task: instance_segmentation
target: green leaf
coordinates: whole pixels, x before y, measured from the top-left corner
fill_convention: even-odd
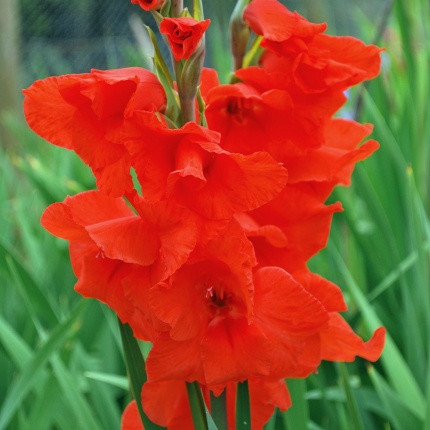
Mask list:
[[[206,408],[206,404],[204,404],[205,408],[205,413],[208,426],[208,430],[220,430],[213,419],[207,407]]]
[[[84,376],[90,379],[106,383],[113,386],[120,388],[124,390],[129,390],[129,384],[127,378],[123,376],[94,372],[84,372]]]
[[[62,395],[55,377],[51,376],[45,380],[44,384],[40,387],[41,389],[32,405],[31,413],[29,417],[27,429],[29,430],[36,429],[48,429],[53,427],[52,423],[54,422],[55,416],[62,400]],[[73,426],[73,421],[71,423]]]
[[[72,374],[65,366],[56,353],[50,359],[51,364],[58,383],[61,388],[63,398],[66,399],[67,403],[77,419],[78,426],[87,430],[101,430],[101,426],[96,419],[94,413],[91,409],[85,397],[81,392],[78,384],[76,383],[77,379],[77,375]]]
[[[353,393],[349,379],[349,375],[345,363],[339,363],[339,369],[341,384],[344,390],[346,397],[346,402],[350,420],[349,421],[351,430],[364,430],[364,428],[358,409],[357,403]]]
[[[7,352],[11,359],[20,370],[24,369],[27,364],[31,358],[32,354],[31,350],[25,342],[20,337],[9,323],[3,319],[0,314],[0,343]]]
[[[202,0],[193,0],[193,16],[195,20],[200,21],[204,20],[204,16]]]
[[[123,324],[118,319],[123,347],[125,361],[131,389],[132,395],[136,402],[142,422],[146,430],[155,430],[163,428],[153,423],[147,416],[143,410],[141,399],[141,391],[143,386],[147,379],[144,360],[137,341],[133,334],[132,330],[128,324]]]
[[[16,380],[12,386],[6,398],[0,411],[0,430],[4,430],[11,419],[17,411],[25,397],[33,387],[45,365],[55,351],[60,349],[70,337],[76,334],[79,330],[79,326],[76,322],[86,308],[88,303],[87,301],[82,301],[64,322],[60,323],[53,331],[39,350],[35,353],[23,372]]]
[[[415,415],[411,413],[408,406],[405,402],[405,398],[400,396],[395,392],[394,392],[372,365],[369,369],[369,375],[386,409],[389,420],[397,430],[410,429],[417,429],[422,428],[422,423]]]
[[[292,399],[293,405],[292,407],[282,414],[283,420],[285,425],[288,430],[301,429],[301,428],[306,429],[309,421],[309,410],[308,401],[306,398],[306,383],[305,379],[287,379],[287,385]]]
[[[424,419],[425,413],[425,401],[422,393],[412,373],[389,333],[387,333],[385,345],[381,360],[388,377],[398,394],[401,395],[410,411],[414,413],[419,419]],[[333,256],[341,273],[345,279],[349,291],[355,302],[363,314],[363,319],[370,332],[371,331],[383,325],[376,314],[375,310],[366,299],[364,295],[352,277],[341,256],[337,250],[333,250]]]
[[[0,257],[5,259],[10,273],[15,285],[19,290],[28,308],[29,312],[42,316],[42,321],[46,323],[47,326],[55,326],[58,322],[58,318],[46,296],[39,285],[29,271],[20,261],[19,257],[0,243]]]

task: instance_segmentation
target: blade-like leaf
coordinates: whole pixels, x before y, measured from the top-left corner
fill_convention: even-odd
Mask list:
[[[41,347],[33,356],[31,360],[12,386],[6,398],[0,411],[0,430],[5,429],[7,425],[18,409],[22,401],[33,387],[45,365],[52,355],[64,345],[64,343],[77,333],[79,326],[75,323],[83,313],[87,306],[87,301],[82,301],[69,316],[66,320],[58,325],[53,331]]]

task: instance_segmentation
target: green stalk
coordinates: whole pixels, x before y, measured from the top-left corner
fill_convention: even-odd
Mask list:
[[[211,392],[210,394],[211,414],[214,421],[216,425],[219,430],[228,430],[227,411],[227,402],[226,389],[217,397]]]
[[[250,400],[249,394],[248,379],[243,382],[239,382],[237,385],[237,390],[236,413],[236,430],[251,430],[251,423]]]
[[[186,384],[189,402],[193,419],[195,430],[208,430],[208,426],[206,416],[205,406],[201,390],[197,382],[192,383],[188,382]]]
[[[245,8],[250,2],[250,0],[238,0],[232,14],[230,22],[230,46],[234,62],[234,70],[237,70],[241,68],[250,36],[250,30],[248,25],[243,20],[243,12]]]
[[[183,0],[172,0],[171,11],[172,12],[172,16],[177,17],[179,17],[180,16],[183,9]]]

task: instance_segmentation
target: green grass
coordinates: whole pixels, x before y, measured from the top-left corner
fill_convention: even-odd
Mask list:
[[[366,339],[377,326],[384,325],[388,331],[386,348],[380,361],[373,365],[361,360],[345,364],[324,363],[317,374],[305,380],[289,381],[294,407],[285,414],[277,413],[267,425],[267,429],[300,429],[430,430],[430,112],[429,108],[430,10],[426,0],[400,1],[395,2],[379,45],[386,47],[383,71],[380,78],[352,92],[350,106],[354,107],[358,98],[363,98],[358,120],[375,124],[373,137],[381,143],[380,151],[357,167],[351,188],[338,188],[330,200],[342,200],[345,211],[335,217],[328,247],[312,260],[311,268],[341,286],[349,306],[346,317],[355,330]],[[119,429],[121,411],[129,399],[120,339],[115,316],[106,308],[94,301],[83,301],[72,289],[75,280],[70,268],[66,243],[50,236],[39,225],[40,215],[48,204],[93,186],[91,174],[72,153],[47,145],[24,126],[21,119],[9,117],[3,119],[22,146],[21,151],[8,151],[0,160],[0,430],[56,430]],[[355,6],[366,41],[371,41],[377,30]]]

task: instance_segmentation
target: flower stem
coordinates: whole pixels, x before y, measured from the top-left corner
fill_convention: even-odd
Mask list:
[[[250,401],[249,394],[248,379],[243,382],[239,382],[237,385],[237,390],[236,413],[236,430],[251,430],[251,424]]]
[[[183,0],[173,0],[172,3],[172,8],[173,14],[175,17],[179,17],[183,9]]]
[[[250,2],[250,0],[238,0],[234,9],[230,22],[230,46],[234,62],[234,71],[242,68],[243,61],[247,47],[250,35],[250,31],[248,25],[243,20],[243,12],[245,8]]]
[[[226,389],[217,397],[211,392],[210,394],[211,414],[216,425],[219,430],[228,430],[227,411],[227,400]]]
[[[183,67],[180,62],[175,62],[175,71],[178,88],[182,118],[182,124],[192,121],[193,123],[196,119],[195,105],[196,101],[197,90],[203,65],[205,53],[205,42],[203,37],[199,48],[189,59],[184,62]]]
[[[188,395],[189,402],[192,414],[194,424],[194,428],[200,430],[208,430],[208,426],[206,418],[205,407],[203,397],[198,383],[196,382],[191,383],[187,382],[186,384]]]

